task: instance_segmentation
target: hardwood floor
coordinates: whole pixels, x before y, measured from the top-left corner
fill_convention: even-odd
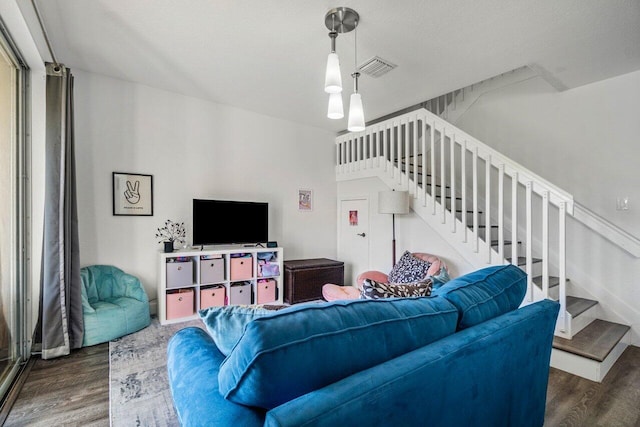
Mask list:
[[[76,350],[69,356],[51,360],[38,359],[33,366],[22,389],[5,422],[4,426],[40,426],[44,427],[63,426],[109,426],[109,356],[108,343]]]
[[[67,357],[49,361],[37,360],[32,369],[6,421],[5,426],[109,426],[109,393],[108,386],[109,376],[108,343],[82,349]],[[545,421],[545,426],[563,426],[640,427],[640,347],[628,347],[601,384],[596,383],[552,368],[550,374]]]

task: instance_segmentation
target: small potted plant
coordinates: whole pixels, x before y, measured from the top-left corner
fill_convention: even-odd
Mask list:
[[[164,252],[166,253],[173,252],[174,248],[174,242],[184,243],[186,234],[185,230],[184,223],[179,223],[168,220],[164,223],[164,226],[158,228],[156,234],[156,238],[158,239],[158,243],[164,243]]]

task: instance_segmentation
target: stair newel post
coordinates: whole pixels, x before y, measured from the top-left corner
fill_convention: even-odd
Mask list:
[[[442,207],[442,224],[446,223],[446,185],[445,162],[445,154],[446,132],[446,128],[443,126],[440,132],[440,196],[440,200]]]
[[[387,156],[388,158],[387,141],[388,141],[387,134],[389,127],[388,125],[382,127],[382,135],[381,142],[382,144],[383,168],[385,172],[388,170],[388,165]]]
[[[449,138],[450,142],[450,195],[451,205],[450,203],[451,211],[450,217],[451,219],[451,229],[452,233],[456,233],[456,210],[457,206],[456,199],[456,184],[455,175],[456,171],[455,166],[455,133],[452,133]]]
[[[544,298],[549,298],[549,191],[544,189],[542,196],[542,273],[542,290]]]
[[[355,137],[354,158],[354,162],[355,170],[359,170],[361,169],[360,158],[360,152],[361,136],[359,135]]]
[[[474,241],[473,248],[476,253],[479,251],[479,234],[478,201],[478,149],[477,145],[473,148],[472,165],[473,193],[473,223]]]
[[[511,254],[512,264],[517,265],[518,253],[518,238],[517,234],[518,228],[518,187],[519,183],[518,176],[518,172],[514,172],[512,178],[512,192],[511,225],[511,231],[512,235],[511,237],[512,243],[511,248],[512,256]]]
[[[461,143],[461,200],[461,204],[462,216],[461,214],[463,237],[463,242],[467,243],[467,203],[466,196],[467,198],[466,179],[466,161],[467,145],[467,141],[465,138]]]
[[[498,168],[498,244],[499,260],[505,260],[504,247],[504,181],[505,165],[501,164]]]
[[[426,207],[427,203],[427,175],[428,177],[427,168],[427,130],[426,115],[422,115],[422,141],[421,145],[422,155],[422,185],[423,207]]]
[[[406,181],[405,189],[410,192],[409,178],[411,173],[410,160],[411,153],[410,136],[409,132],[410,122],[407,118],[402,123],[404,130],[404,172],[405,170],[404,178]],[[398,183],[402,185],[403,174],[400,173]]]
[[[414,168],[413,177],[414,181],[413,186],[413,195],[414,199],[418,197],[418,179],[419,173],[418,150],[418,117],[417,114],[414,118],[413,125],[413,164]]]
[[[398,134],[396,121],[392,122],[390,139],[391,151],[391,178],[395,178],[396,158],[396,153],[397,153],[396,149],[398,141]]]
[[[526,266],[528,293],[528,301],[531,302],[534,300],[534,292],[532,278],[532,233],[533,229],[532,210],[532,191],[533,183],[529,180],[526,184],[526,261]],[[517,258],[515,261],[517,266]]]
[[[431,149],[430,160],[431,166],[430,171],[431,189],[432,215],[436,215],[436,203],[435,205],[436,197],[436,187],[435,183],[436,179],[435,146],[435,119],[430,125],[430,141]]]
[[[560,308],[559,319],[560,331],[565,332],[568,330],[566,310],[566,202],[562,201],[559,203],[558,234],[559,246],[558,250],[559,260],[559,301],[561,306]]]
[[[490,264],[491,262],[491,238],[492,240],[491,231],[491,177],[492,159],[490,153],[485,160],[485,211],[484,215],[485,231],[485,245],[487,249],[487,263]]]

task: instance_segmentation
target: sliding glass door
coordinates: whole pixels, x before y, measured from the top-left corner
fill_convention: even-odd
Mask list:
[[[0,20],[0,397],[4,396],[26,356],[25,337],[25,273],[25,220],[27,203],[25,181],[26,171],[24,123],[25,77],[27,72]]]

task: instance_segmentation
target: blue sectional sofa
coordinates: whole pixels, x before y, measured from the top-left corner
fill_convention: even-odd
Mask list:
[[[526,290],[526,275],[514,266],[493,266],[455,279],[435,290],[431,297],[341,301],[294,306],[250,321],[225,358],[210,335],[199,328],[186,328],[175,334],[168,346],[168,374],[176,411],[182,426],[539,426],[543,425],[552,338],[559,305],[552,301],[543,301],[519,308]]]

